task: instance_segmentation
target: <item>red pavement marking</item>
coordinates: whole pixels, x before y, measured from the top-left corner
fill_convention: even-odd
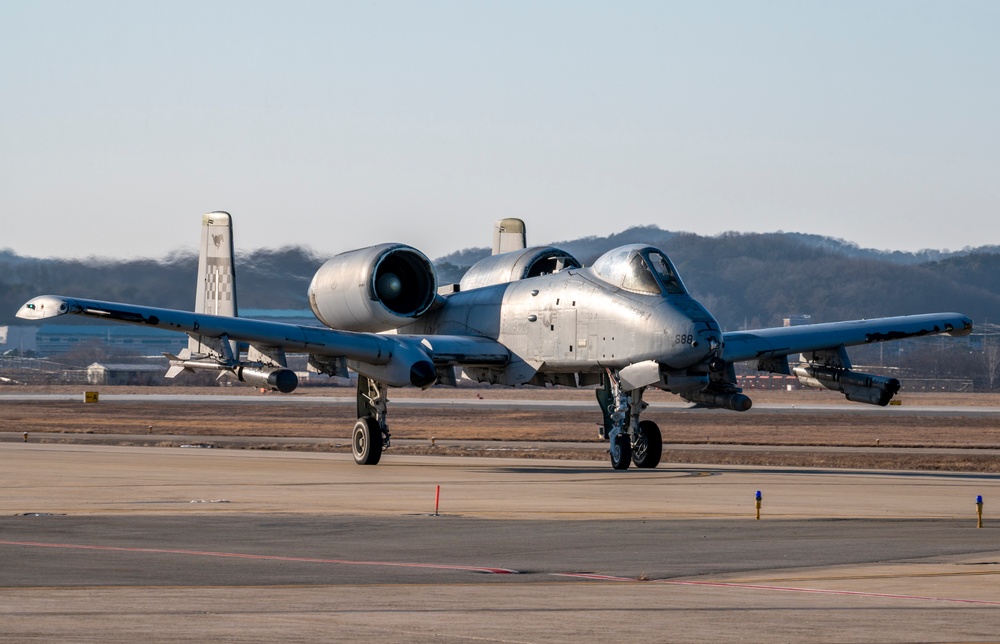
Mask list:
[[[109,551],[116,552],[130,552],[220,557],[265,560],[353,565],[400,567],[464,571],[494,574],[519,574],[516,570],[502,568],[439,564],[366,561],[361,561],[251,554],[167,549],[114,547],[108,546],[8,541],[0,540],[0,545]]]

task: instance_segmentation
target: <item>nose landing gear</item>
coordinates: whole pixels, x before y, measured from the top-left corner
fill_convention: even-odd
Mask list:
[[[651,469],[657,467],[662,457],[662,437],[659,427],[655,422],[642,419],[633,435],[632,460],[636,467]]]
[[[616,371],[606,368],[602,388],[597,390],[597,397],[604,415],[604,425],[600,436],[610,441],[609,451],[613,468],[617,470],[626,470],[632,462],[639,468],[649,469],[658,466],[662,456],[662,436],[658,426],[653,421],[640,421],[640,415],[648,405],[641,400],[646,387],[626,391],[622,389],[620,377]]]

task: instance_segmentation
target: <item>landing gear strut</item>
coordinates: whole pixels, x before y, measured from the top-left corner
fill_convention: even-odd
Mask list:
[[[662,435],[657,425],[651,421],[640,421],[640,414],[649,406],[641,400],[646,387],[626,391],[622,388],[620,379],[616,371],[607,368],[603,388],[597,390],[597,397],[604,414],[604,427],[600,435],[610,441],[610,455],[613,468],[617,470],[629,469],[630,461],[640,468],[655,468],[659,463],[662,456]]]
[[[379,463],[383,450],[390,446],[390,436],[386,423],[386,418],[388,398],[386,386],[363,375],[358,374],[357,402],[358,420],[354,426],[352,434],[352,452],[356,463],[363,465],[375,465]]]

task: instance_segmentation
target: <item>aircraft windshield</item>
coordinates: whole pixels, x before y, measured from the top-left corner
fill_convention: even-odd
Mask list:
[[[669,294],[682,294],[686,292],[669,259],[659,251],[650,247],[638,245],[632,245],[610,251],[596,261],[593,270],[603,279],[614,285],[633,292],[652,295]]]

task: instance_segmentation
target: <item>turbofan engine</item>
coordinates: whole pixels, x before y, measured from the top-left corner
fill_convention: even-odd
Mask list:
[[[567,252],[555,247],[532,247],[486,257],[479,261],[469,269],[461,279],[460,287],[462,291],[534,277],[545,274],[556,273],[564,269],[581,267],[580,262]]]
[[[327,261],[314,275],[308,291],[310,305],[317,318],[330,328],[353,331],[378,332],[394,329],[407,325],[430,309],[436,298],[436,276],[430,260],[418,250],[402,244],[383,244],[340,254]]]

